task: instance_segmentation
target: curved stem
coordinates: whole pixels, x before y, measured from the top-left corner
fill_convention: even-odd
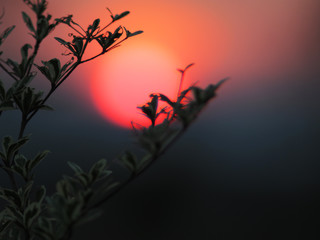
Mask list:
[[[20,129],[18,137],[18,139],[22,138],[24,133],[25,127],[26,129],[27,121],[26,117],[23,113],[22,116],[21,122],[20,126]]]
[[[181,77],[179,86],[177,96],[177,100],[180,94],[183,82],[184,78],[184,70],[181,74]]]
[[[104,51],[103,51],[97,55],[82,61],[79,63],[83,63],[93,60],[98,57],[105,54],[106,53],[116,48],[116,47],[120,47],[118,46],[123,42],[128,39],[127,37],[123,39],[108,49]]]
[[[101,29],[97,31],[96,35],[100,33],[112,24],[115,22],[113,21],[111,22]]]
[[[79,34],[83,37],[85,37],[82,33],[72,26],[67,24],[68,26]],[[81,27],[80,24],[79,26]],[[84,31],[82,28],[81,29]]]
[[[84,63],[92,60],[106,53],[107,52],[102,51],[104,52],[102,52],[95,56],[85,60],[81,61],[81,63]]]
[[[36,56],[40,47],[41,41],[37,40],[36,41],[36,42],[33,53],[30,57],[30,61],[26,72],[24,76],[25,77],[29,75],[31,70]]]

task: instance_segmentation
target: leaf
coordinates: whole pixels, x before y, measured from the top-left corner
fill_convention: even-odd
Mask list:
[[[15,26],[15,25],[12,26],[7,28],[2,34],[1,38],[4,39],[8,37],[10,33],[14,30]]]
[[[28,162],[27,167],[28,171],[30,171],[30,172],[45,158],[50,151],[44,151],[42,152],[37,154],[35,158],[34,158]]]
[[[78,197],[79,198],[74,198],[74,201],[68,204],[67,209],[67,214],[70,218],[71,222],[76,221],[81,215],[82,209],[84,205],[84,202],[82,198]]]
[[[14,166],[13,164],[12,168],[16,173],[20,175],[27,181],[27,179],[28,171],[26,166],[27,160],[22,154],[19,154],[15,156],[14,161]]]
[[[165,102],[168,103],[172,108],[174,104],[175,103],[168,98],[168,97],[163,94],[158,94],[160,98],[160,100]],[[151,94],[150,97],[152,96]]]
[[[9,67],[11,67],[11,70],[12,68],[14,74],[20,78],[21,77],[23,77],[21,72],[20,69],[19,64],[15,61],[11,59],[7,59],[7,61],[6,62]]]
[[[38,202],[34,202],[30,204],[29,204],[26,208],[24,212],[23,218],[23,222],[26,229],[29,229],[33,223],[34,221],[39,215],[41,211],[41,207],[39,203]]]
[[[228,77],[226,78],[225,78],[221,80],[216,84],[214,85],[216,90],[217,89],[223,84],[223,83],[229,79]]]
[[[49,73],[51,77],[52,81],[54,81],[54,83],[56,83],[60,75],[61,71],[61,64],[59,59],[55,58],[52,59],[47,62],[47,68],[48,66]]]
[[[135,32],[131,33],[129,30],[125,29],[127,38],[135,36],[143,33],[144,32],[140,30]]]
[[[47,2],[48,4],[47,0],[38,0],[35,2],[36,1],[24,0],[24,2],[26,2],[36,14],[37,16],[41,16],[43,13],[47,8]]]
[[[89,174],[88,174],[92,182],[96,181],[94,180],[100,179],[102,173],[106,173],[108,172],[104,172],[107,165],[107,161],[105,159],[101,159],[93,165],[89,171]]]
[[[13,221],[18,227],[22,227],[23,229],[23,223],[22,225],[23,220],[23,216],[21,212],[18,210],[20,209],[11,205],[7,205],[6,208],[6,209],[8,213],[8,214]]]
[[[14,99],[15,101],[22,113],[26,116],[31,112],[37,109],[41,106],[42,102],[42,100],[41,98],[43,94],[43,92],[35,92],[35,89],[33,88],[28,87],[24,89],[23,89],[22,93],[19,96],[15,96]]]
[[[192,66],[194,65],[194,63],[190,63],[192,64],[187,65],[184,70],[184,72]]]
[[[25,76],[26,69],[27,71],[28,59],[28,50],[33,47],[29,44],[25,44],[21,49],[21,54],[22,58],[20,66],[20,70],[23,76],[24,74]]]
[[[70,66],[72,64],[72,60],[69,61],[62,66],[61,70],[61,74],[65,72],[67,70],[68,66]]]
[[[105,36],[101,35],[98,37],[96,39],[102,48],[104,52],[106,52],[108,48],[112,46],[122,35],[123,33],[122,28],[120,25],[113,33],[109,32],[106,34],[109,34]]]
[[[74,56],[79,57],[79,52],[76,52],[79,50],[74,49],[74,47],[71,43],[64,40],[60,38],[56,37],[55,38],[56,40],[67,48]],[[79,48],[80,45],[79,44],[81,43],[77,43],[79,46],[76,46]],[[82,47],[81,48],[82,50]]]
[[[46,19],[43,15],[42,17],[38,19],[37,24],[37,29],[36,36],[37,40],[42,40],[48,35],[49,31],[49,26],[50,26],[48,21],[49,21],[47,17]]]
[[[29,44],[25,44],[21,49],[21,51],[22,61],[26,61],[26,60],[28,56],[28,50],[32,48],[33,47]]]
[[[80,173],[82,174],[78,174],[76,175],[77,181],[81,183],[84,187],[87,187],[91,181],[91,180],[87,173]]]
[[[38,191],[37,190],[36,195],[35,197],[37,202],[42,203],[46,195],[46,190],[45,186],[42,185]]]
[[[24,21],[31,32],[35,33],[36,32],[31,20],[31,18],[24,12],[22,12],[22,16]]]
[[[72,51],[74,48],[74,50],[76,54],[77,57],[79,57],[82,51],[83,47],[83,39],[79,37],[74,37],[73,42],[72,40],[73,45],[72,43],[73,49],[72,48],[71,50],[69,45],[69,49]]]
[[[70,196],[74,193],[74,190],[72,185],[70,181],[67,180],[69,179],[63,179],[61,180],[56,183],[56,187],[57,193],[64,197],[64,198],[68,198]]]
[[[156,94],[151,94],[150,97],[151,97],[151,101],[148,102],[144,105],[140,107],[136,107],[141,110],[146,117],[151,121],[153,127],[155,124],[156,120],[159,115],[158,113],[157,115],[158,106],[158,102],[159,96]]]
[[[12,206],[16,207],[18,209],[20,208],[22,203],[20,197],[17,193],[16,191],[10,189],[4,188],[0,188],[0,198],[1,198],[6,201]]]
[[[27,205],[30,200],[30,192],[32,188],[34,182],[30,180],[26,182],[26,184],[23,189],[23,195],[21,196],[21,200],[23,203],[23,208]]]
[[[38,219],[38,224],[33,228],[35,235],[44,240],[51,240],[56,239],[56,233],[53,232],[53,225],[51,220],[45,217],[40,216]]]
[[[51,107],[47,105],[41,105],[39,108],[39,110],[53,111],[54,109]]]
[[[185,67],[185,69],[181,70],[183,69],[176,69],[183,74],[184,72],[192,66],[195,64],[193,63],[190,64]]]
[[[128,151],[126,151],[120,158],[121,163],[130,171],[133,173],[135,173],[138,169],[137,170],[138,162],[137,157],[132,153]]]
[[[12,138],[13,137],[7,136],[3,138],[2,147],[3,151],[2,154],[4,158],[3,161],[7,162],[5,163],[9,165],[10,165],[11,161],[11,159],[14,155],[22,146],[28,142],[29,138],[27,137],[25,137],[18,139],[15,143]]]
[[[14,83],[10,89],[8,90],[7,95],[17,96],[21,94],[31,82],[35,76],[37,74],[33,73],[35,74],[30,74],[24,77],[20,80],[15,82]]]
[[[6,29],[5,30],[0,36],[0,46],[2,43],[9,35],[13,30],[15,27],[15,25],[14,25],[10,27],[9,27]]]
[[[85,172],[81,169],[81,167],[75,163],[71,162],[67,161],[69,162],[67,162],[70,168],[77,174],[80,174]]]
[[[51,82],[52,82],[51,77],[49,71],[49,69],[45,66],[40,66],[36,64],[34,64],[46,78]]]
[[[117,13],[114,17],[113,15],[111,16],[114,22],[115,21],[116,21],[126,16],[131,12],[127,11],[126,11],[118,15]]]
[[[98,19],[95,19],[92,25],[90,25],[88,29],[91,29],[91,34],[95,31],[96,31],[99,25],[100,21],[99,17]]]
[[[73,15],[69,15],[66,17],[57,18],[54,20],[58,23],[63,23],[69,25],[70,25],[70,24],[72,20]]]
[[[10,136],[6,136],[3,138],[2,145],[3,152],[7,153],[9,147],[13,141],[12,137]]]
[[[57,41],[63,45],[68,46],[70,43],[58,37],[54,37]]]

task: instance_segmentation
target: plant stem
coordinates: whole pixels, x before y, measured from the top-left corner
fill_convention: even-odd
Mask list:
[[[40,45],[41,41],[37,40],[36,41],[36,42],[33,53],[30,57],[30,61],[26,72],[24,77],[28,76],[29,75],[31,70],[36,56],[40,47]]]
[[[96,35],[100,33],[112,24],[115,22],[113,21],[111,22],[101,29],[97,31]]]
[[[25,114],[23,114],[20,126],[20,130],[19,132],[18,139],[22,138],[24,134],[25,129],[28,122],[27,121],[26,117],[23,115]]]
[[[177,96],[177,100],[180,94],[183,82],[184,78],[184,72],[185,74],[184,70],[181,74],[181,77],[179,86]]]
[[[92,60],[100,56],[105,54],[106,53],[118,47],[119,47],[119,45],[123,42],[128,39],[127,37],[123,39],[108,49],[107,49],[103,51],[97,55],[82,61],[80,62],[83,63],[84,63]]]

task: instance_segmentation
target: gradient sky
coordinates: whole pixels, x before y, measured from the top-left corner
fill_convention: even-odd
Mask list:
[[[102,157],[111,159],[122,151],[132,140],[130,132],[107,121],[97,110],[90,91],[92,80],[103,77],[100,69],[116,68],[123,69],[130,68],[130,58],[135,62],[143,61],[138,57],[149,58],[145,54],[137,55],[137,49],[154,53],[147,62],[155,62],[175,82],[179,75],[176,69],[195,61],[195,66],[188,72],[187,83],[198,82],[201,87],[225,77],[231,77],[220,90],[215,101],[208,106],[189,132],[148,172],[107,204],[105,219],[79,231],[78,239],[92,236],[91,228],[96,232],[96,239],[104,239],[102,234],[108,234],[111,239],[168,240],[187,239],[316,239],[320,237],[318,229],[319,221],[313,221],[311,217],[319,215],[319,187],[320,155],[319,151],[320,117],[319,107],[320,95],[320,21],[319,16],[320,4],[319,0],[169,0],[158,1],[136,0],[93,0],[89,1],[51,0],[48,11],[55,17],[73,14],[75,19],[86,27],[94,18],[109,19],[105,7],[109,7],[115,14],[129,9],[132,13],[120,22],[131,30],[144,30],[143,34],[124,43],[122,47],[99,59],[84,66],[74,73],[61,89],[55,94],[50,102],[57,111],[40,113],[26,131],[33,133],[29,151],[32,155],[40,149],[49,149],[53,151],[44,165],[39,167],[38,180],[52,185],[62,175],[61,170],[67,172],[66,161],[71,160],[85,166]],[[4,47],[7,56],[20,56],[15,46],[31,40],[22,24],[20,11],[24,6],[17,0],[1,0],[0,4],[6,7],[6,16],[1,27],[12,22],[20,24]],[[0,136],[7,134],[16,135],[17,114],[9,113],[0,118]],[[44,59],[59,57],[63,49],[53,39],[46,41],[39,56]],[[64,37],[67,31],[61,28],[50,36]],[[37,85],[46,88],[47,83],[38,78]],[[60,169],[56,173],[46,174],[48,169]],[[111,77],[118,78],[116,70]],[[135,53],[125,57],[126,53]],[[165,64],[160,59],[167,59]]]

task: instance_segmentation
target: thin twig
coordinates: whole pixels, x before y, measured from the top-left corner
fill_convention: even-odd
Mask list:
[[[101,29],[97,31],[96,35],[97,35],[107,28],[115,22],[113,21],[111,22]]]
[[[82,33],[72,26],[67,24],[67,25],[79,34],[83,37],[85,37]],[[83,30],[82,27],[81,29]]]
[[[127,37],[123,39],[111,47],[104,51],[103,51],[97,55],[88,59],[81,61],[81,63],[83,63],[93,60],[98,57],[105,54],[105,53],[109,52],[114,49],[120,46],[121,43],[128,39],[128,37]]]

